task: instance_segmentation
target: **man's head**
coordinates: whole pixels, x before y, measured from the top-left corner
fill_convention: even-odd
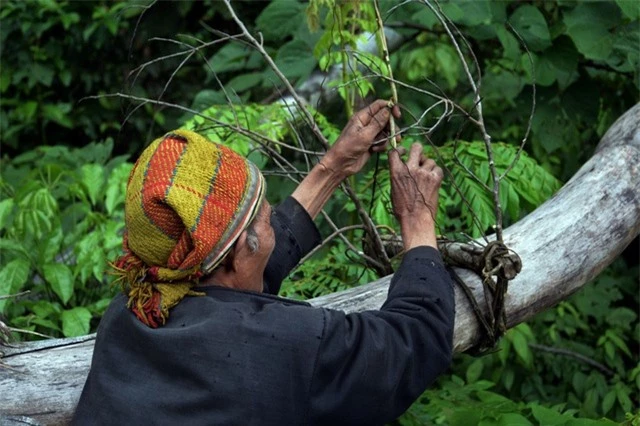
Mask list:
[[[255,165],[231,150],[190,131],[178,130],[154,141],[140,156],[130,175],[125,202],[126,233],[124,241],[125,254],[117,261],[116,266],[129,297],[129,306],[143,322],[153,327],[163,323],[168,315],[168,310],[190,292],[200,277],[216,269],[241,239],[246,239],[246,229],[254,220],[263,203],[265,186],[263,177]]]
[[[201,280],[201,285],[217,285],[232,288],[259,292],[263,291],[263,277],[264,271],[275,245],[275,236],[270,220],[272,213],[272,207],[264,200],[256,216],[251,223],[240,236],[222,263],[207,277]]]

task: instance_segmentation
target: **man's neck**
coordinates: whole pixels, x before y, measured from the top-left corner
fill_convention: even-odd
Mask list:
[[[199,281],[198,286],[216,286],[234,289],[262,292],[263,286],[263,281],[262,276],[258,277],[250,276],[253,274],[240,273],[232,270],[228,270],[223,266],[215,270],[210,274]]]

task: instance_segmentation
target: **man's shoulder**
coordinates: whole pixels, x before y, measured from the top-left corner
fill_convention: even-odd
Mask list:
[[[173,308],[166,324],[156,329],[151,329],[141,323],[126,306],[126,296],[121,294],[115,297],[104,317],[100,328],[132,329],[144,335],[149,334],[156,336],[173,333],[177,329],[184,329],[196,334],[200,331],[209,334],[217,331],[227,333],[231,330],[242,332],[248,328],[257,331],[261,329],[266,333],[272,330],[287,330],[287,335],[293,338],[297,333],[301,339],[309,335],[319,336],[323,334],[325,322],[325,310],[313,307],[306,302],[284,298],[267,294],[216,287],[199,288],[205,295],[187,297],[179,304]]]

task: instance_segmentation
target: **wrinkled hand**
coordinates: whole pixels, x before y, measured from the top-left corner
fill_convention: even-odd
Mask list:
[[[400,118],[400,111],[397,105],[390,109],[387,100],[377,100],[355,114],[346,125],[337,141],[324,157],[321,164],[334,171],[341,173],[346,177],[350,176],[360,171],[369,158],[372,152],[379,152],[385,150],[388,142],[388,133],[384,132],[392,112],[395,118]]]
[[[435,161],[426,157],[423,153],[423,147],[415,142],[411,147],[408,160],[404,164],[400,157],[400,150],[393,150],[389,152],[389,161],[391,181],[391,195],[393,211],[401,226],[405,250],[421,245],[429,245],[437,248],[435,229],[435,221],[438,205],[438,193],[443,177],[443,170],[436,165]]]

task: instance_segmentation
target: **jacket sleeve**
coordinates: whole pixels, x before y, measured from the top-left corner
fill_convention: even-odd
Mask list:
[[[350,314],[329,310],[325,310],[325,325],[310,388],[309,424],[322,424],[377,425],[391,421],[401,415],[451,363],[454,316],[454,298],[451,278],[445,268],[437,250],[429,247],[418,247],[407,252],[399,269],[392,279],[387,300],[380,310]]]
[[[264,275],[264,293],[277,295],[283,280],[302,258],[322,241],[318,230],[308,213],[294,198],[288,197],[283,203],[274,208],[271,220],[275,235],[275,247],[266,267]]]

